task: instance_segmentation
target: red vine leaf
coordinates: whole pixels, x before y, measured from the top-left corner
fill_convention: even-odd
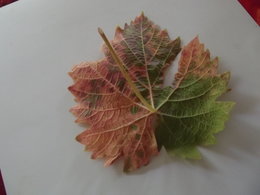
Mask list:
[[[195,147],[202,144],[208,144],[212,142],[214,133],[223,129],[226,120],[233,103],[229,102],[217,102],[216,98],[226,91],[229,78],[229,74],[225,73],[221,75],[217,75],[217,59],[210,60],[209,50],[204,51],[204,47],[196,38],[183,49],[178,72],[175,77],[174,85],[169,87],[163,87],[164,75],[166,69],[180,51],[180,38],[171,41],[166,30],[162,30],[142,14],[123,29],[117,27],[114,40],[109,42],[103,32],[99,31],[106,44],[103,48],[105,55],[104,59],[94,62],[86,62],[75,66],[69,74],[74,79],[74,84],[68,88],[75,97],[77,105],[70,110],[77,118],[76,122],[86,124],[90,127],[75,138],[80,142],[85,145],[87,150],[92,152],[92,159],[105,158],[105,165],[109,165],[119,158],[124,158],[124,171],[131,171],[149,163],[150,159],[158,154],[160,147],[165,147],[169,153],[184,157],[197,158],[198,154]]]

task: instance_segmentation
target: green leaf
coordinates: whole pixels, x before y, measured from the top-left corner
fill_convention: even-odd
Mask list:
[[[169,153],[186,158],[197,158],[195,147],[199,145],[207,145],[215,143],[214,134],[224,129],[224,122],[228,119],[228,115],[234,104],[233,102],[226,102],[216,101],[216,99],[228,90],[227,85],[230,77],[230,73],[217,74],[217,59],[210,60],[209,52],[204,50],[197,37],[192,41],[183,49],[179,65],[179,69],[174,82],[175,86],[166,99],[164,94],[161,99],[163,99],[157,109],[159,110],[160,117],[160,121],[156,130],[156,136],[159,147],[164,146]],[[167,87],[165,90],[170,91]]]

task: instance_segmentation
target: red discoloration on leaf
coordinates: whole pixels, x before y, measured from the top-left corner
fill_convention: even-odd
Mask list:
[[[92,151],[92,159],[105,158],[105,165],[109,165],[122,156],[125,160],[125,170],[130,171],[148,163],[151,157],[158,153],[157,145],[154,134],[155,127],[154,123],[156,116],[139,105],[140,104],[129,88],[128,84],[122,76],[119,70],[105,60],[99,62],[85,63],[75,66],[69,74],[74,80],[74,85],[70,86],[69,89],[75,97],[79,104],[72,108],[71,111],[77,118],[76,122],[88,124],[90,128],[77,136],[77,140],[86,146],[88,151]],[[137,107],[134,112],[130,110],[134,107]]]
[[[210,54],[209,49],[205,51],[204,46],[205,45],[200,43],[198,37],[195,37],[189,44],[184,47],[182,51],[181,56],[179,63],[178,72],[175,76],[175,80],[174,83],[178,86],[184,78],[189,76],[190,75],[196,75],[200,77],[216,76],[217,72],[218,64],[218,58],[216,58],[211,61],[210,58]]]

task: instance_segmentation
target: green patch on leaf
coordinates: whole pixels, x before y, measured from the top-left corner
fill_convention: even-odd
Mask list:
[[[138,112],[139,108],[138,106],[132,106],[130,109],[130,110],[132,114],[136,114]]]
[[[133,131],[138,129],[138,126],[134,124],[131,124],[130,127],[131,131],[132,129]]]
[[[141,135],[139,134],[135,134],[135,138],[136,140],[140,140],[141,139]]]

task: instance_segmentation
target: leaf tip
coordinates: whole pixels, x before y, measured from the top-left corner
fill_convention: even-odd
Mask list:
[[[87,146],[85,146],[84,151],[89,151]]]
[[[228,72],[223,72],[225,73],[221,74],[221,78],[226,81],[229,81],[231,76],[231,74],[228,70]]]
[[[122,34],[123,30],[120,26],[117,26],[116,28],[114,37],[116,37],[121,34]]]
[[[68,72],[67,74],[71,77],[72,77],[72,72]]]
[[[127,157],[125,160],[124,165],[123,172],[127,173],[131,172],[131,161],[130,157]]]
[[[67,90],[71,92],[72,94],[73,90],[73,85],[72,85],[68,87],[67,86]]]
[[[181,40],[179,36],[174,40],[171,42],[177,45],[178,45],[179,49],[182,49],[180,48],[181,46]]]
[[[195,38],[193,38],[187,46],[190,45],[190,46],[194,46],[198,47],[200,44],[199,36],[197,35],[196,34]]]
[[[81,140],[81,134],[80,134],[76,136],[75,139],[77,142],[81,142],[82,138]]]

